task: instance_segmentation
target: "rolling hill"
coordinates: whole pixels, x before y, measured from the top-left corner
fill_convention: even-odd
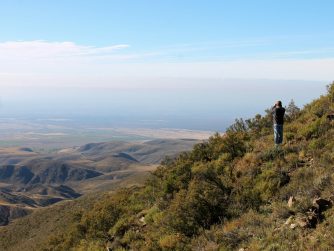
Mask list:
[[[161,161],[165,156],[174,157],[178,152],[189,150],[196,141],[190,140],[178,140],[170,139],[168,140],[160,140],[146,141],[134,143],[126,142],[115,142],[93,143],[78,147],[63,149],[51,154],[38,153],[29,148],[4,148],[0,149],[0,200],[1,212],[0,225],[7,225],[11,220],[27,214],[38,208],[47,206],[63,200],[74,199],[79,197],[84,194],[94,191],[102,191],[114,188],[118,184],[123,180],[130,180],[137,175],[140,182],[142,174],[154,169],[157,163]]]

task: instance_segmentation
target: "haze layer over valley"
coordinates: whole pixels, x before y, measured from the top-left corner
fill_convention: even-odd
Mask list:
[[[165,128],[223,132],[237,117],[251,117],[260,111],[270,107],[277,97],[282,97],[283,104],[287,104],[292,98],[299,107],[305,104],[325,92],[325,85],[328,81],[302,80],[250,79],[198,78],[157,78],[148,78],[150,79],[135,78],[130,81],[125,78],[109,83],[107,78],[101,83],[94,79],[87,84],[63,84],[46,86],[41,84],[24,84],[11,86],[5,82],[0,87],[0,119],[12,118],[21,124],[27,122],[38,128],[50,124],[49,129],[68,127],[73,129],[112,128],[129,128],[136,129],[140,128],[157,129]],[[0,128],[8,121],[1,121]],[[17,126],[13,124],[11,130]]]

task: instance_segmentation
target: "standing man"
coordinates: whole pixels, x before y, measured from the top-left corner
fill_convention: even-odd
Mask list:
[[[278,100],[272,108],[272,111],[274,127],[274,139],[276,146],[280,146],[278,145],[282,144],[283,138],[283,128],[284,120],[285,108],[282,107],[282,102]]]

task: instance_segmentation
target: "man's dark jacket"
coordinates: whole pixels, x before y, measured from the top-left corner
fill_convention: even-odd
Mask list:
[[[281,107],[277,107],[275,105],[272,109],[273,120],[274,124],[283,125],[284,121],[285,108]]]

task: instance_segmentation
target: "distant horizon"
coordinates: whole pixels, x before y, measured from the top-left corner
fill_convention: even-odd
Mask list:
[[[207,82],[206,88],[191,88],[191,86],[183,86],[174,87],[164,90],[145,89],[139,90],[117,90],[105,88],[41,88],[37,89],[21,88],[1,93],[0,118],[11,116],[15,118],[36,119],[64,118],[73,120],[77,123],[103,125],[115,127],[146,128],[170,128],[217,131],[224,131],[237,118],[249,118],[257,114],[264,114],[264,110],[268,108],[278,99],[282,100],[285,107],[293,99],[299,108],[325,93],[326,85],[316,81],[243,80],[219,81]],[[182,83],[188,85],[190,80]]]

